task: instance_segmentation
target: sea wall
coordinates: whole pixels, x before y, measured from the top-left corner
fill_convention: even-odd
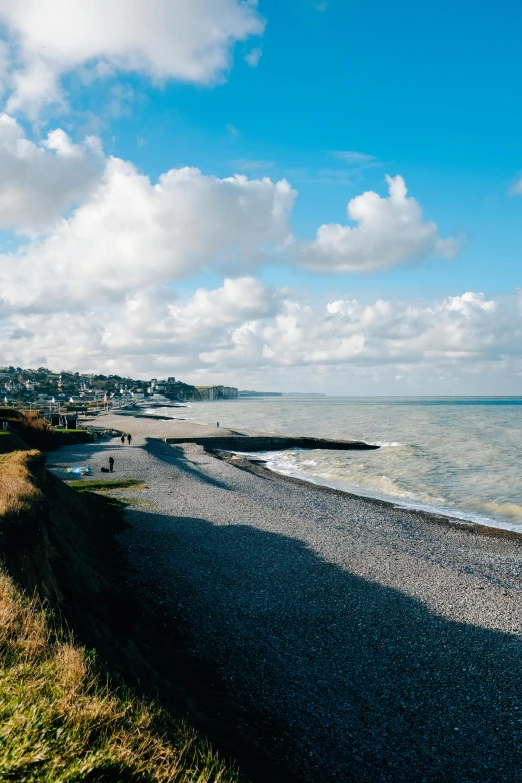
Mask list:
[[[354,450],[367,450],[380,448],[378,446],[360,441],[337,440],[312,438],[297,436],[223,436],[199,437],[169,437],[162,439],[167,443],[171,444],[188,443],[194,443],[212,449],[251,452],[279,450],[285,450],[294,448],[309,449]]]

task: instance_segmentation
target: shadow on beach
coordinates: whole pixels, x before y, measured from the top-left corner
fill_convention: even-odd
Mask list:
[[[152,535],[145,546],[146,556],[153,556],[156,588],[161,584],[168,601],[186,616],[189,646],[229,684],[230,720],[241,735],[296,772],[296,781],[409,781],[513,782],[522,780],[522,640],[517,636],[450,621],[428,611],[424,605],[401,592],[363,579],[324,561],[299,541],[244,525],[214,525],[204,519],[129,512],[129,519],[138,537],[143,523]]]
[[[210,476],[196,467],[199,463],[198,461],[189,459],[186,455],[182,447],[173,445],[166,446],[154,439],[147,438],[145,444],[142,448],[153,457],[169,465],[175,465],[177,469],[188,474],[191,478],[224,490],[232,489],[226,484]]]
[[[251,760],[264,753],[292,773],[268,776],[270,780],[370,783],[434,783],[440,781],[467,783],[517,783],[522,777],[522,639],[517,635],[452,621],[429,611],[424,604],[401,591],[355,575],[347,569],[325,561],[298,539],[255,527],[268,517],[277,530],[280,525],[278,503],[266,504],[257,484],[244,484],[237,495],[232,474],[222,473],[230,483],[208,476],[209,468],[179,448],[151,441],[142,448],[157,460],[152,475],[162,476],[162,465],[173,467],[172,479],[149,491],[172,494],[172,509],[179,499],[206,508],[200,516],[183,516],[129,507],[128,520],[133,527],[120,536],[132,567],[136,569],[145,595],[159,600],[172,619],[157,631],[174,638],[174,646],[205,675],[198,684],[187,677],[184,684],[193,697],[191,703],[176,704],[180,713],[188,712],[218,746],[239,757],[243,770],[256,781],[267,780]],[[72,464],[108,451],[140,454],[115,440],[105,443],[60,452]],[[178,681],[181,661],[165,655],[165,680]],[[485,606],[485,618],[491,622],[498,607],[481,592],[476,604]],[[311,524],[321,524],[316,505],[308,502],[295,513],[308,515]],[[478,571],[482,567],[470,550],[470,568]],[[231,498],[249,497],[250,504],[232,503]],[[176,470],[191,483],[176,482]],[[425,579],[429,585],[431,565],[426,563]],[[396,554],[390,543],[390,569]],[[498,604],[499,620],[506,605]],[[165,700],[168,683],[159,693]],[[343,499],[344,520],[348,512]]]

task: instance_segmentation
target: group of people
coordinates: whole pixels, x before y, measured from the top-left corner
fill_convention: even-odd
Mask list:
[[[122,432],[121,438],[121,442],[123,446],[125,444],[125,440],[127,440],[128,444],[130,445],[132,441],[132,436],[130,433],[126,436]],[[114,469],[114,459],[111,455],[108,460],[109,462],[109,472],[113,473]],[[107,472],[107,469],[102,467],[102,473],[103,471]]]

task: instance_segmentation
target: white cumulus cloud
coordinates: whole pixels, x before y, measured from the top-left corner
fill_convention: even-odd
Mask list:
[[[245,56],[245,60],[249,66],[254,68],[258,65],[262,55],[262,48],[255,48]]]
[[[98,139],[89,136],[82,144],[73,144],[68,135],[61,129],[54,129],[39,145],[28,139],[23,129],[14,118],[6,114],[0,114],[0,229],[32,234],[50,228],[73,203],[83,200],[98,180],[104,163]]]
[[[44,103],[61,100],[60,76],[81,66],[89,66],[93,73],[103,74],[112,71],[141,71],[155,80],[177,79],[197,83],[209,83],[220,79],[230,66],[234,43],[263,34],[264,21],[257,11],[255,0],[142,0],[3,0],[0,4],[0,21],[7,30],[14,70],[11,83],[13,91],[8,105],[9,111],[26,110],[33,112]]]
[[[140,375],[161,373],[174,374],[188,380],[205,379],[242,385],[247,377],[260,388],[276,378],[288,385],[296,378],[303,389],[310,388],[311,379],[321,383],[318,389],[333,393],[341,377],[348,384],[362,378],[386,377],[393,382],[399,374],[402,383],[424,384],[443,375],[458,382],[459,378],[494,374],[497,379],[522,376],[522,318],[512,300],[500,302],[477,291],[416,304],[395,300],[380,300],[364,303],[351,299],[334,300],[325,304],[313,299],[303,302],[250,276],[228,279],[217,290],[200,289],[186,299],[178,299],[169,287],[150,287],[129,295],[124,301],[98,305],[80,312],[48,313],[16,313],[0,322],[0,364],[49,365],[56,369],[66,367]]]
[[[166,289],[150,288],[129,297],[113,317],[107,320],[104,338],[104,344],[112,350],[118,348],[124,352],[150,350],[151,343],[160,354],[176,353],[181,355],[204,350],[204,346],[219,345],[223,340],[227,341],[226,334],[247,320],[276,317],[281,303],[281,295],[276,289],[265,285],[253,277],[225,279],[222,286],[216,290],[199,289],[186,301],[180,303],[172,299],[172,292]]]
[[[441,239],[435,222],[424,220],[421,208],[414,198],[408,197],[405,182],[401,176],[387,177],[389,193],[388,198],[383,198],[373,191],[368,191],[350,201],[347,209],[349,219],[358,224],[354,227],[337,224],[327,224],[320,226],[314,240],[302,244],[299,259],[304,266],[315,271],[340,273],[382,271],[402,263],[423,259],[432,256],[452,257],[458,250],[458,242],[453,238]]]
[[[494,363],[497,368],[506,361],[522,370],[518,341],[522,324],[519,317],[479,293],[470,292],[459,296],[415,306],[399,301],[379,301],[365,305],[353,300],[332,301],[324,310],[312,303],[306,305],[286,299],[275,318],[245,322],[230,332],[229,343],[201,353],[199,358],[213,368],[225,369],[305,367],[321,369],[326,375],[343,371],[349,376],[389,367],[403,376],[414,377],[420,368],[437,372],[448,367],[457,372],[475,372],[478,368]]]
[[[10,254],[0,255],[0,313],[20,309],[66,310],[73,302],[76,307],[88,307],[93,298],[118,299],[145,286],[172,281],[198,272],[208,267],[216,269],[248,269],[264,260],[274,247],[285,245],[291,240],[288,219],[296,194],[284,179],[276,183],[268,179],[248,179],[244,174],[222,179],[203,174],[196,168],[173,169],[162,175],[155,184],[137,171],[133,165],[120,159],[111,158],[98,185],[70,217],[61,221],[52,233]],[[65,143],[56,138],[50,143]]]

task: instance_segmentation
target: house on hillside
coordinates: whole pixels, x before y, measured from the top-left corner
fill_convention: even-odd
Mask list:
[[[15,379],[7,381],[4,385],[6,391],[13,393],[25,391],[25,387],[22,383]]]

